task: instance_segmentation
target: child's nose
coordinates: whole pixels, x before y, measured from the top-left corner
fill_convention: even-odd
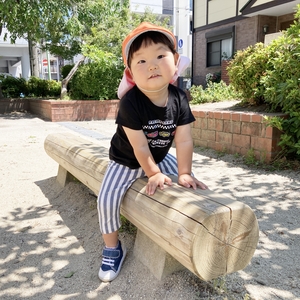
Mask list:
[[[150,63],[149,68],[149,70],[153,70],[157,69],[157,64],[154,63]]]

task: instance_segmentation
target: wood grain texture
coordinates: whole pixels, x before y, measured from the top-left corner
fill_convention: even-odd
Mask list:
[[[126,218],[194,274],[204,280],[210,280],[225,274],[235,272],[246,267],[252,258],[258,242],[258,225],[255,215],[249,206],[209,190],[203,190],[197,189],[196,191],[179,186],[174,178],[172,186],[168,186],[163,190],[157,190],[154,195],[148,196],[145,192],[146,178],[136,180],[127,192],[122,203],[121,212]],[[108,162],[108,150],[100,145],[70,134],[49,134],[45,141],[45,150],[49,156],[59,163],[60,167],[65,169],[93,191],[97,196]]]

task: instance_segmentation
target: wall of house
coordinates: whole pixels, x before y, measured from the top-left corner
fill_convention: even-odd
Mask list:
[[[235,26],[235,42],[234,47],[235,51],[244,49],[259,42],[264,43],[266,35],[263,31],[263,26],[268,24],[268,34],[277,33],[278,23],[293,22],[294,14],[289,14],[277,18],[272,16],[259,15],[252,17],[242,19],[229,23],[200,31],[196,31],[194,34],[194,43],[193,49],[194,53],[193,70],[193,84],[206,86],[205,78],[206,74],[218,72],[222,71],[222,66],[206,67],[207,45],[205,34],[210,31]]]
[[[206,61],[207,53],[207,42],[205,36],[206,33],[212,30],[216,30],[230,27],[235,26],[235,42],[234,49],[237,50],[243,49],[258,42],[258,38],[257,27],[258,17],[254,17],[250,18],[247,18],[237,21],[225,24],[226,25],[217,26],[212,29],[211,28],[200,31],[196,31],[194,34],[194,44],[193,77],[193,84],[199,85],[200,84],[204,86],[206,84],[205,79],[206,74],[213,73],[221,71],[221,66],[206,67],[207,63]],[[261,42],[265,41],[262,38]],[[248,29],[251,28],[251,30]]]

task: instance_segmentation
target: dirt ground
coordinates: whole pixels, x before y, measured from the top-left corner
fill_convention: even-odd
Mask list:
[[[79,135],[108,147],[110,138],[115,128],[114,121],[69,122],[57,123],[47,122],[27,113],[12,113],[0,116],[0,278],[0,298],[5,300],[26,299],[50,299],[54,300],[75,299],[125,300],[130,299],[171,299],[254,299],[258,300],[277,299],[300,300],[300,261],[299,257],[300,241],[300,173],[288,170],[269,172],[245,166],[240,158],[232,155],[217,156],[213,151],[195,149],[193,170],[197,177],[202,180],[214,191],[225,194],[249,205],[255,213],[260,227],[259,242],[251,262],[245,269],[210,282],[204,282],[187,270],[176,272],[159,281],[133,256],[134,235],[124,232],[119,236],[128,249],[128,253],[119,277],[111,283],[101,283],[97,276],[103,243],[99,230],[95,195],[80,182],[72,182],[63,188],[56,183],[58,165],[45,153],[43,143],[49,133],[67,132]]]

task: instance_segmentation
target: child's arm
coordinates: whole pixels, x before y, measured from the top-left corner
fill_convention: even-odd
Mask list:
[[[191,132],[191,127],[190,124],[179,126],[176,128],[176,132],[174,141],[176,146],[176,152],[178,167],[178,183],[183,186],[187,187],[191,187],[194,189],[196,189],[198,185],[201,189],[207,189],[208,187],[203,183],[196,179],[195,177],[191,176],[192,168],[193,143]]]
[[[162,173],[158,167],[150,151],[147,140],[143,131],[141,130],[133,130],[123,126],[123,128],[134,151],[135,156],[145,173],[148,178],[148,182],[146,188],[147,194],[152,195],[155,191],[158,186],[162,190],[165,184],[171,185],[172,181],[169,177]]]

